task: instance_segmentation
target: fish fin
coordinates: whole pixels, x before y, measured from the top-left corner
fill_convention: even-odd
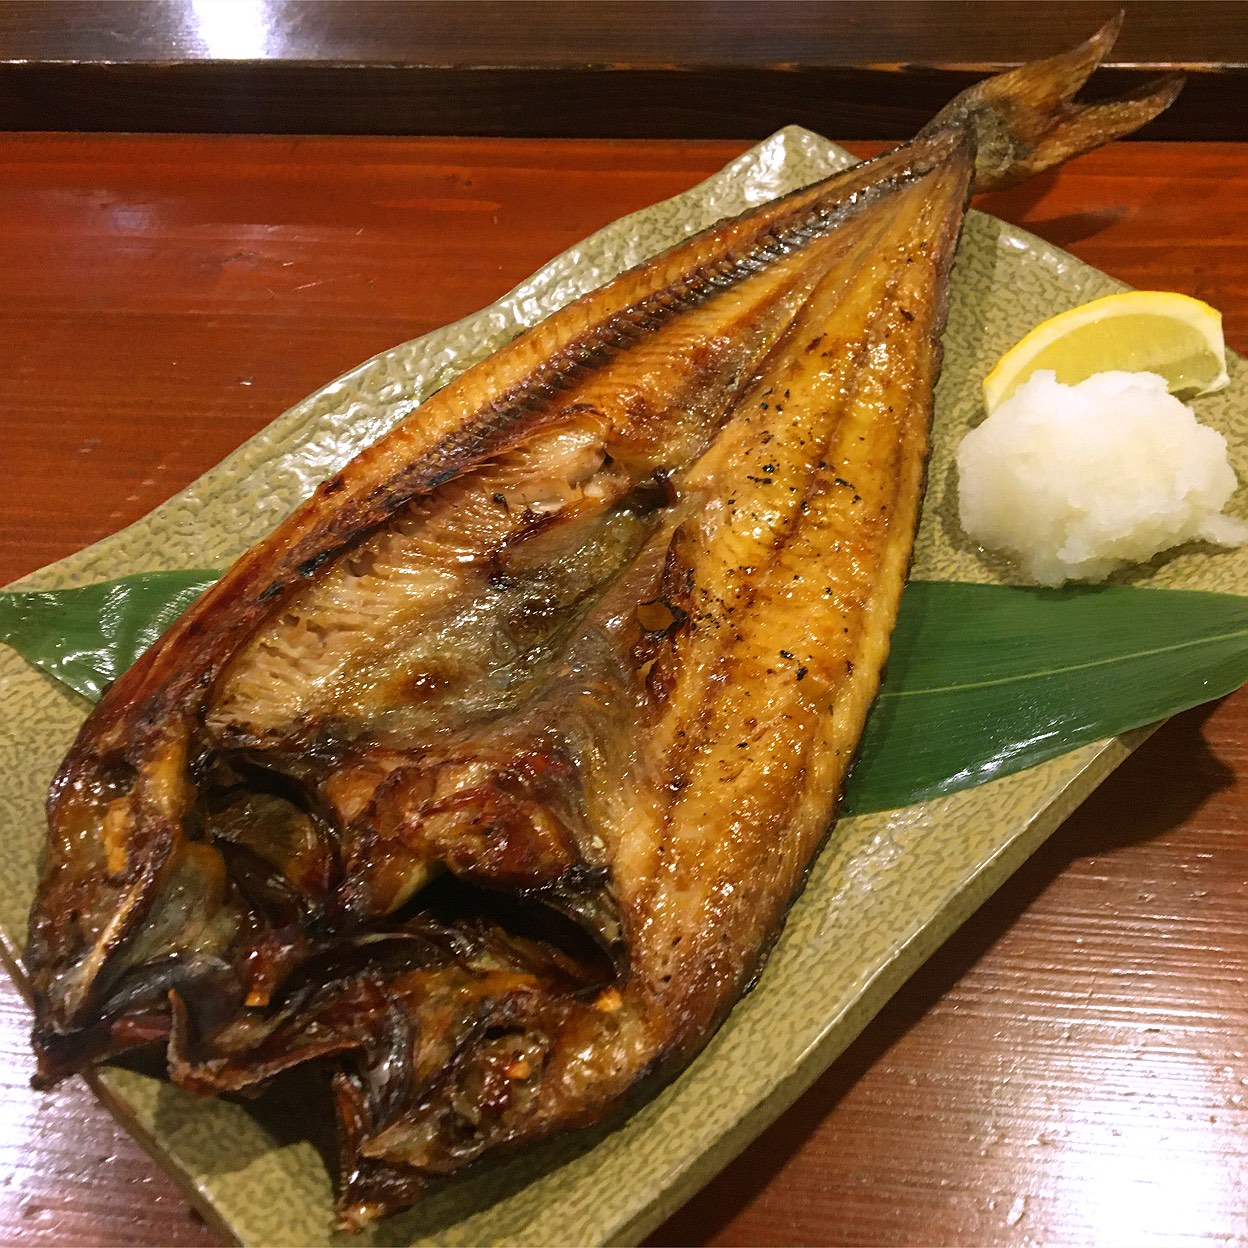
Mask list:
[[[1180,91],[1185,80],[1176,74],[1157,79],[1118,98],[1090,104],[1075,103],[1073,98],[1113,46],[1125,16],[1121,11],[1082,44],[1066,52],[1021,66],[978,83],[957,96],[920,132],[920,138],[949,128],[970,131],[976,143],[975,190],[994,190],[1020,182],[1063,161],[1135,131],[1169,107]]]

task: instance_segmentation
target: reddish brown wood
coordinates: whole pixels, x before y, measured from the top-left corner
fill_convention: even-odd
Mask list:
[[[1248,1233],[1248,994],[1248,775],[1248,688],[1218,705],[1177,717],[1150,739],[916,975],[807,1095],[653,1237],[650,1244],[854,1244],[1065,1245],[1242,1243]]]
[[[1084,36],[1122,7],[1127,24],[1097,89],[1122,91],[1173,65],[1190,72],[1185,95],[1146,132],[1154,138],[1243,139],[1248,133],[1242,102],[1248,75],[1248,5],[1242,1],[1054,0],[943,0],[938,12],[923,0],[740,0],[692,5],[685,0],[593,0],[160,0],[9,0],[0,7],[0,128],[25,129],[311,133],[759,138],[783,123],[796,122],[843,136],[876,138],[912,132],[981,70],[1052,54]]]
[[[1170,722],[919,972],[831,1071],[725,1173],[654,1235],[657,1243],[1129,1244],[1248,1240],[1248,690]],[[0,502],[0,583],[98,538],[165,499],[287,405],[365,356],[487,303],[554,253],[610,219],[690,185],[740,150],[736,144],[8,136],[0,147],[0,430],[9,468]],[[1134,145],[1087,156],[1042,181],[984,203],[1131,283],[1189,290],[1224,308],[1229,342],[1248,352],[1248,159],[1237,145]],[[26,1008],[6,979],[0,1000],[0,1242],[39,1245],[218,1243],[173,1186],[77,1080],[46,1096],[27,1089]]]
[[[909,65],[981,67],[1042,56],[1066,46],[1074,30],[1125,10],[1127,22],[1111,63],[1126,65],[1180,64],[1214,66],[1248,62],[1247,3],[1231,0],[1212,6],[1196,0],[1173,0],[1162,7],[1145,0],[961,0],[943,0],[938,21],[928,0],[739,0],[690,6],[687,0],[648,0],[643,13],[629,0],[399,0],[272,0],[234,5],[233,12],[192,0],[8,0],[0,11],[0,58],[68,62],[151,63],[219,61],[232,58],[261,62],[478,67],[604,65],[657,68],[738,65]]]

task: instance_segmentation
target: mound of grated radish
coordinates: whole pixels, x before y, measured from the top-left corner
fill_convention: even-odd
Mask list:
[[[1248,523],[1220,514],[1237,488],[1223,435],[1198,423],[1190,408],[1168,393],[1164,378],[1150,373],[1103,372],[1073,386],[1060,384],[1052,371],[1038,371],[964,438],[957,452],[961,525],[983,547],[1009,553],[1037,583],[1054,587],[1068,580],[1099,581],[1124,565],[1145,561],[1169,548],[1195,539],[1233,547],[1248,541]]]

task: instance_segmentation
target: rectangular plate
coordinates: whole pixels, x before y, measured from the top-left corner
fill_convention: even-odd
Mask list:
[[[99,1093],[186,1186],[215,1224],[247,1243],[597,1243],[636,1240],[663,1219],[781,1112],[846,1046],[912,971],[991,893],[1147,734],[1143,732],[1088,747],[990,785],[901,810],[842,820],[823,851],[758,984],[687,1072],[618,1128],[582,1133],[485,1169],[356,1238],[333,1234],[331,1180],[300,1119],[300,1105],[196,1100],[166,1083],[125,1069],[104,1069],[90,1076]],[[276,525],[322,479],[408,414],[434,389],[551,311],[678,240],[722,218],[853,163],[848,155],[817,135],[790,127],[750,151],[698,188],[613,224],[557,258],[503,299],[469,318],[372,359],[300,403],[184,491],[134,525],[20,582],[21,589],[61,588],[162,568],[222,566]],[[983,557],[958,530],[952,480],[953,449],[962,432],[981,417],[979,381],[997,357],[1035,322],[1123,286],[1021,230],[974,212],[967,221],[955,270],[925,507],[913,574],[930,579],[1008,582],[1010,569]],[[0,646],[0,935],[10,956],[22,945],[44,834],[42,805],[49,781],[89,708]],[[1248,548],[1210,558],[1207,551],[1187,550],[1147,569],[1148,584],[1248,593]],[[1248,478],[1248,423],[1243,362],[1231,359],[1232,388],[1200,402],[1199,417],[1227,435],[1237,473]]]

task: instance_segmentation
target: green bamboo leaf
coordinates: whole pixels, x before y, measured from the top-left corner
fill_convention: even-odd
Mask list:
[[[845,810],[858,813],[906,805],[1018,771],[1087,743],[1138,727],[1232,691],[1248,678],[1248,597],[1132,587],[1081,587],[1052,590],[920,581],[906,587],[887,673],[846,792]],[[42,669],[93,701],[218,575],[214,571],[151,573],[74,590],[25,594],[0,592],[0,637]]]
[[[1105,586],[1048,590],[954,583],[913,582],[906,588],[886,675],[845,794],[845,809],[858,813],[901,806],[973,786],[1029,767],[1082,745],[1140,727],[1235,690],[1248,679],[1248,597],[1205,592]]]
[[[0,637],[30,662],[91,701],[98,700],[106,686],[129,667],[140,654],[221,574],[207,569],[143,574],[69,590],[38,592],[0,592]]]

